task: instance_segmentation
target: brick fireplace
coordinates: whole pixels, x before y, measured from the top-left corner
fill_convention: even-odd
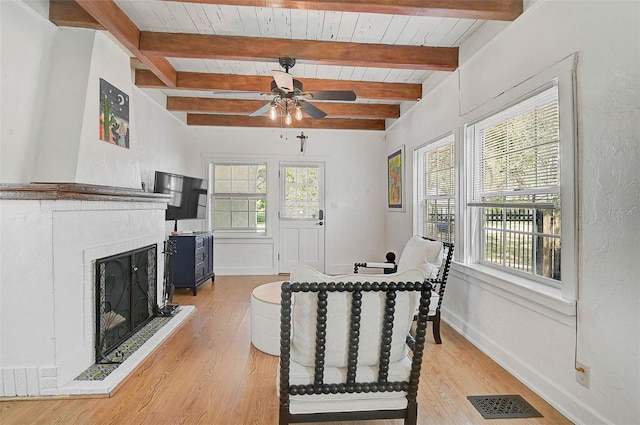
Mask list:
[[[2,336],[0,348],[0,396],[48,396],[74,393],[68,387],[75,377],[95,362],[96,314],[95,281],[97,259],[154,245],[161,254],[166,234],[165,221],[166,196],[138,190],[79,184],[1,184],[0,190],[0,331]],[[154,295],[158,303],[162,298],[163,255],[156,255],[156,284]]]
[[[145,100],[136,105],[140,93],[133,83],[129,53],[102,32],[75,28],[52,28],[47,19],[45,26],[29,7],[7,9],[16,23],[15,28],[37,28],[35,32],[27,30],[15,34],[30,46],[30,50],[9,52],[7,56],[26,64],[38,55],[38,71],[30,72],[29,87],[37,91],[37,96],[26,96],[21,84],[3,93],[3,110],[16,109],[10,137],[2,140],[5,150],[0,191],[0,397],[48,396],[109,391],[111,383],[96,391],[94,383],[85,383],[83,388],[75,387],[74,378],[95,363],[95,260],[155,244],[161,260],[162,244],[170,229],[166,227],[165,214],[168,197],[140,190],[142,180],[149,184],[154,165],[174,157],[153,153],[145,140],[155,140],[155,131],[162,132],[165,127],[149,126],[136,118],[146,113]],[[131,97],[130,150],[99,141],[100,78],[105,80]],[[157,264],[157,297],[162,295],[163,260]],[[110,377],[128,369],[124,363]],[[27,181],[46,182],[32,184]]]

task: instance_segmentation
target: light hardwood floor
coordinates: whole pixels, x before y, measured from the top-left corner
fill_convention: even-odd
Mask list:
[[[189,291],[178,291],[174,300],[182,305],[195,305],[197,309],[194,315],[160,347],[108,398],[54,399],[50,400],[0,401],[0,424],[5,425],[76,425],[148,425],[237,425],[277,425],[278,403],[275,388],[277,357],[264,354],[250,344],[250,293],[256,285],[280,279],[273,276],[254,276],[230,277],[218,276],[215,283],[202,286],[194,298]],[[445,324],[442,328],[443,345],[436,345],[429,333],[420,382],[418,424],[433,425],[445,424],[554,425],[571,424],[566,418]],[[485,420],[465,397],[486,394],[520,394],[542,414],[544,418]],[[363,422],[349,422],[350,425],[401,425],[400,419]]]

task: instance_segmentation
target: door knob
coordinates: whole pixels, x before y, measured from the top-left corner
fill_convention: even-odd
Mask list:
[[[321,226],[323,225],[323,222],[321,221],[315,224]]]

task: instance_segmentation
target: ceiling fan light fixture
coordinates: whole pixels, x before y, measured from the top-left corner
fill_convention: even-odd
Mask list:
[[[271,102],[263,106],[249,116],[263,116],[269,109],[269,115],[272,121],[278,118],[283,119],[287,126],[292,124],[294,116],[297,121],[303,120],[304,116],[303,112],[312,118],[317,119],[325,118],[328,115],[319,108],[302,99],[348,101],[355,101],[357,97],[355,92],[351,90],[323,90],[311,92],[305,92],[304,87],[302,82],[293,78],[289,71],[295,64],[295,59],[290,57],[282,57],[278,59],[280,65],[286,71],[272,71],[273,79],[271,83],[271,94],[274,96]]]

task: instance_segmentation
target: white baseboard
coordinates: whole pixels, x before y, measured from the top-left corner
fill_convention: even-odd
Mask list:
[[[215,267],[215,272],[216,276],[224,276],[247,275],[277,275],[278,273],[277,269],[270,267]]]

